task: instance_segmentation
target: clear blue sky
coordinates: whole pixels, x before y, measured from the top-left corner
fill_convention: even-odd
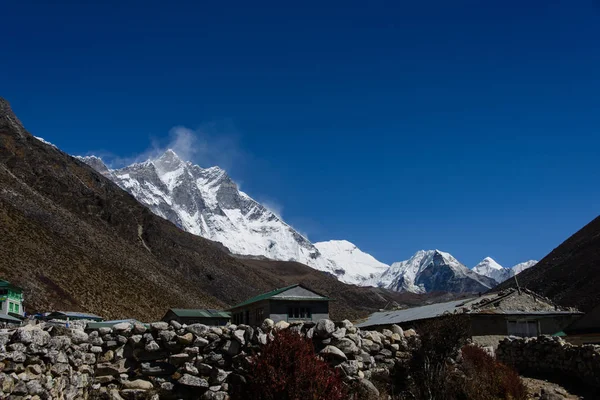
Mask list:
[[[86,2],[9,1],[2,5],[3,35],[0,68],[0,95],[8,99],[28,129],[72,154],[100,153],[127,158],[146,152],[151,146],[167,146],[171,127],[184,126],[197,131],[209,144],[200,165],[222,162],[247,193],[283,209],[283,217],[314,241],[345,238],[386,263],[405,259],[420,249],[438,248],[450,252],[470,267],[487,255],[506,266],[543,256],[599,213],[600,196],[600,5],[592,1],[458,1],[413,2],[284,2],[204,2],[106,1],[92,6]]]

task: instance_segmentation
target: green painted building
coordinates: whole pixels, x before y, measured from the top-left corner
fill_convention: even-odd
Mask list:
[[[6,316],[24,316],[23,299],[23,290],[7,281],[0,280],[0,319],[6,319]]]
[[[260,325],[266,318],[271,318],[274,322],[285,321],[289,322],[300,321],[316,321],[329,318],[329,298],[299,284],[294,285],[274,290],[249,299],[230,308],[233,324],[246,324],[256,326]]]
[[[173,320],[183,324],[190,324],[199,323],[211,326],[223,326],[230,322],[231,318],[231,314],[229,312],[211,309],[183,309],[173,308],[168,310],[164,317],[163,316],[162,321],[169,322]]]

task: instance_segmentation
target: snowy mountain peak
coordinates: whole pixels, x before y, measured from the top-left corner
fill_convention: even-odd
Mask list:
[[[414,254],[409,260],[393,263],[388,270],[383,273],[378,282],[379,286],[398,291],[406,291],[416,293],[423,293],[433,291],[468,292],[477,292],[487,290],[495,284],[491,279],[477,274],[466,267],[450,254],[436,249],[437,250],[421,250]]]
[[[486,258],[476,265],[473,269],[476,273],[490,278],[499,283],[511,278],[526,269],[529,268],[537,263],[537,261],[533,260],[518,264],[511,268],[506,268],[497,263],[489,257]]]
[[[272,212],[248,195],[240,191],[237,185],[224,170],[216,166],[204,168],[182,160],[171,148],[158,157],[120,169],[110,170],[101,164],[93,157],[80,158],[112,180],[159,216],[169,220],[188,232],[222,243],[234,254],[253,256],[262,256],[278,260],[297,261],[330,273],[347,283],[359,284],[381,273],[387,266],[353,246],[352,255],[358,257],[356,262],[347,258],[348,250],[336,250],[334,254],[344,256],[335,261],[323,256],[318,248]]]
[[[379,276],[387,270],[389,266],[376,260],[373,256],[362,251],[354,244],[345,240],[331,240],[331,241],[315,243],[315,247],[318,249],[322,256],[330,260],[336,268],[343,270],[344,279],[361,284],[372,284],[378,280]]]

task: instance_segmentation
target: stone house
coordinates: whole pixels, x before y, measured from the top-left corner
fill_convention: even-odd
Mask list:
[[[230,308],[233,324],[259,325],[267,318],[271,318],[274,322],[283,321],[289,322],[298,321],[316,321],[329,318],[329,303],[330,299],[300,284],[294,285],[274,290],[249,299]]]
[[[578,345],[589,344],[600,345],[600,305],[598,305],[579,319],[568,326],[563,331],[565,335],[564,338],[567,342]]]
[[[162,321],[167,322],[174,320],[182,324],[186,324],[188,325],[198,323],[210,326],[224,326],[231,321],[231,315],[229,312],[211,309],[181,309],[173,308],[168,310],[164,317],[163,316]]]
[[[23,317],[25,313],[23,305],[23,290],[7,281],[0,280],[0,321],[11,323],[19,323],[22,321],[18,317]]]
[[[357,325],[362,328],[384,328],[396,323],[404,328],[418,328],[419,324],[425,321],[447,315],[458,314],[468,315],[469,329],[473,341],[479,344],[489,346],[496,346],[501,339],[507,336],[534,337],[544,334],[554,334],[562,330],[583,315],[578,310],[561,308],[552,303],[549,299],[542,297],[533,292],[526,289],[509,289],[502,292],[488,294],[476,297],[429,305],[401,310],[379,312],[372,315],[365,321]]]

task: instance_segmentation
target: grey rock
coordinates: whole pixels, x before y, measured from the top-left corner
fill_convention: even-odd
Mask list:
[[[336,347],[329,345],[322,349],[319,353],[323,358],[332,360],[341,361],[346,361],[347,357],[341,350]]]
[[[261,325],[261,330],[262,328],[263,332],[269,332],[273,329],[275,324],[273,320],[268,318],[266,319],[265,319]]]
[[[192,387],[204,388],[208,388],[209,386],[208,382],[205,379],[188,374],[184,374],[178,381],[179,384]]]
[[[222,351],[226,354],[230,356],[233,356],[238,354],[240,350],[240,343],[237,341],[227,340],[223,346]]]
[[[233,332],[233,338],[239,342],[242,346],[246,344],[245,335],[245,330],[238,329]]]
[[[344,338],[340,340],[335,342],[335,346],[343,352],[344,354],[349,355],[354,354],[358,354],[360,351],[357,345],[351,340],[347,338]]]
[[[72,330],[71,333],[71,340],[73,344],[79,344],[86,343],[88,340],[89,336],[84,331],[80,330]]]
[[[157,342],[153,340],[151,341],[145,345],[145,350],[148,352],[155,352],[160,350],[161,349]]]
[[[189,325],[185,328],[185,330],[192,333],[196,336],[201,336],[206,334],[209,330],[209,329],[206,325],[202,324],[191,324],[193,325]]]
[[[153,389],[153,385],[151,382],[139,379],[132,381],[126,381],[122,383],[123,388],[128,389],[132,389],[143,390],[145,391]]]
[[[166,330],[169,328],[169,324],[166,322],[161,321],[159,322],[154,322],[150,324],[150,329],[153,331],[161,331]]]
[[[335,325],[331,320],[327,319],[323,319],[318,321],[314,329],[315,329],[314,332],[317,337],[324,338],[329,338],[331,335],[335,330]]]

